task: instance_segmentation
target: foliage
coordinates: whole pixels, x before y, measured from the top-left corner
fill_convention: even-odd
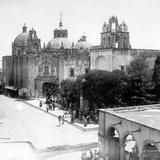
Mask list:
[[[154,101],[155,95],[152,94],[154,85],[153,86],[152,77],[152,70],[150,69],[149,68],[145,58],[139,57],[131,62],[129,66],[127,68],[127,72],[130,78],[130,85],[128,89],[128,95],[129,95],[126,100],[126,101],[130,102],[129,105],[139,105],[155,103]]]
[[[30,97],[30,93],[29,93],[28,89],[24,88],[20,88],[22,89],[19,89],[18,94],[20,98],[28,99]]]
[[[152,78],[154,82],[156,85],[160,85],[160,56],[158,56],[155,61],[154,69]]]
[[[74,110],[80,110],[80,95],[83,96],[83,100],[88,104],[86,112],[96,115],[96,111],[100,108],[115,107],[119,107],[133,105],[137,105],[150,104],[155,103],[154,86],[152,79],[152,75],[153,71],[149,68],[145,58],[139,57],[131,62],[126,68],[126,72],[118,70],[115,70],[111,72],[103,70],[92,70],[87,73],[83,75],[78,77],[75,81],[67,80],[63,80],[61,84],[60,94],[64,101],[66,109]],[[160,76],[160,73],[156,74]],[[160,80],[159,78],[156,82]],[[160,84],[159,89],[160,91]]]
[[[101,70],[95,70],[88,72],[84,77],[85,81],[84,81],[82,89],[83,97],[88,100],[90,105],[89,107],[89,111],[96,110],[94,109],[105,107],[113,107],[113,106],[121,104],[122,100],[121,93],[123,92],[124,84],[127,80],[128,79],[124,72],[123,71],[119,71],[117,70],[112,72]]]
[[[160,56],[158,56],[155,61],[154,69],[152,78],[155,86],[154,87],[154,92],[156,95],[156,100],[158,101],[160,98]]]
[[[59,90],[58,87],[58,83],[56,82],[54,83],[44,83],[43,88],[43,93],[46,97],[50,98],[52,96],[56,96],[57,95]]]
[[[80,87],[77,82],[77,81],[68,80],[64,80],[61,82],[60,95],[62,98],[66,109],[74,110],[74,109],[78,110],[79,108],[79,103],[80,91],[79,87]]]

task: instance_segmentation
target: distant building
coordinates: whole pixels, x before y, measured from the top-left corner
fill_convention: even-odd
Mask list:
[[[3,78],[3,82],[7,85],[11,85],[12,87],[14,79],[13,76],[13,69],[12,71],[13,67],[13,57],[11,56],[3,56],[2,61],[2,68]]]
[[[112,16],[109,20],[108,24],[105,22],[102,27],[101,41],[99,46],[93,46],[85,39],[88,38],[84,35],[81,36],[77,43],[75,43],[69,39],[68,34],[68,30],[64,28],[60,17],[59,27],[54,30],[53,37],[48,43],[48,44],[41,47],[41,41],[38,37],[36,32],[33,28],[27,33],[27,27],[25,24],[22,29],[22,33],[17,36],[12,44],[12,56],[3,56],[3,78],[6,86],[11,86],[13,87],[8,87],[9,89],[14,87],[15,91],[21,88],[27,88],[33,97],[41,97],[45,95],[45,91],[44,88],[50,84],[54,83],[58,83],[60,84],[62,80],[66,79],[75,80],[77,76],[85,73],[89,70],[96,69],[111,71],[116,69],[125,70],[126,66],[135,58],[141,56],[145,56],[147,59],[151,68],[153,68],[154,62],[156,58],[160,53],[159,50],[132,49],[130,44],[128,28],[125,22],[119,23],[117,17]]]

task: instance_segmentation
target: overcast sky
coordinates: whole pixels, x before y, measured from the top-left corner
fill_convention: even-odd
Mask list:
[[[0,55],[0,61],[3,55],[11,55],[11,45],[17,35],[22,32],[22,27],[25,22],[29,30],[33,27],[37,32],[38,37],[41,39],[42,45],[44,41],[47,44],[49,40],[53,38],[53,30],[58,27],[60,16],[61,11],[63,15],[62,19],[64,27],[68,29],[69,33],[69,38],[76,42],[85,31],[88,41],[95,45],[100,45],[100,34],[103,23],[106,21],[113,15],[117,16],[120,24],[123,20],[127,23],[130,34],[130,41],[132,48],[160,49],[160,43],[159,39],[160,35],[160,0],[0,0]]]

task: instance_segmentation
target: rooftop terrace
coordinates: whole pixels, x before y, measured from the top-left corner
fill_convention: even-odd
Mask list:
[[[108,113],[124,119],[138,123],[157,130],[160,130],[160,104],[157,104],[153,105],[139,106],[127,107],[117,108],[109,109],[101,109],[101,111],[106,112]]]

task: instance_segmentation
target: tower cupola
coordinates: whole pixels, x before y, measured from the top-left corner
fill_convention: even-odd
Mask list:
[[[126,49],[132,47],[130,46],[129,35],[128,28],[125,22],[123,21],[119,26],[118,20],[116,16],[112,16],[112,18],[111,16],[108,22],[108,24],[104,23],[102,27],[101,40],[101,47],[104,48],[121,48]]]
[[[22,32],[25,33],[27,32],[27,27],[25,23],[24,22],[24,26],[22,28]]]
[[[68,36],[68,30],[63,28],[62,18],[62,14],[60,14],[60,17],[59,28],[55,29],[54,32],[54,38],[67,38]]]

